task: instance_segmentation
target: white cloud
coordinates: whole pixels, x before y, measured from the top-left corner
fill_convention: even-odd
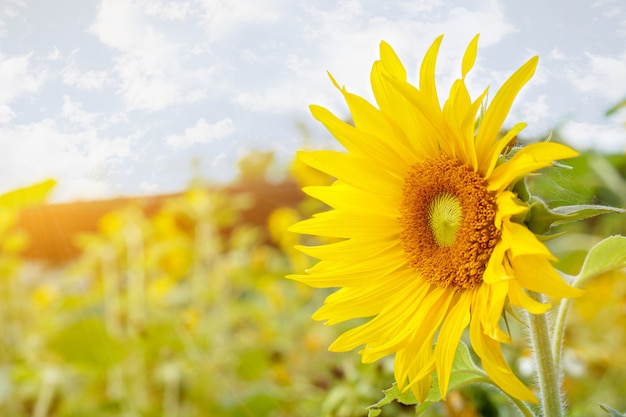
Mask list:
[[[486,1],[473,10],[451,6],[434,0],[422,6],[428,10],[436,9],[436,13],[424,14],[422,7],[402,7],[402,12],[394,16],[389,13],[377,13],[368,6],[356,1],[336,3],[332,6],[309,2],[301,3],[302,25],[299,36],[303,37],[297,47],[290,48],[288,44],[268,58],[259,51],[246,51],[246,56],[250,62],[263,62],[260,58],[273,59],[277,68],[281,68],[281,76],[269,83],[260,84],[253,89],[240,90],[233,97],[233,101],[249,110],[279,113],[302,109],[322,98],[324,106],[346,108],[324,72],[330,71],[340,85],[345,85],[348,90],[371,100],[370,71],[372,64],[379,56],[379,45],[381,40],[387,41],[395,50],[406,67],[410,82],[417,82],[418,64],[432,41],[442,33],[446,33],[437,64],[437,77],[440,84],[440,93],[445,94],[453,80],[460,76],[460,60],[469,40],[477,33],[481,32],[480,48],[496,44],[507,34],[516,30],[509,21],[501,4],[494,1]],[[478,78],[480,71],[480,58],[470,82],[471,94],[479,94],[492,79]],[[516,67],[502,76],[504,81]],[[477,80],[480,91],[472,88]]]
[[[158,184],[153,182],[142,181],[139,185],[139,188],[143,194],[155,194],[160,188]]]
[[[140,6],[136,1],[116,0],[103,0],[98,8],[96,20],[89,29],[92,32],[105,44],[113,48],[126,52],[137,52],[146,47],[150,47],[154,40],[159,38],[159,35],[148,25],[142,17]]]
[[[309,104],[326,100],[332,100],[337,97],[323,97],[319,91],[310,90],[310,86],[305,86],[292,83],[285,83],[272,87],[267,87],[263,89],[259,89],[240,91],[232,97],[232,102],[240,105],[243,109],[255,112],[265,112],[279,114],[299,113],[306,110]],[[331,84],[327,77],[319,77],[326,81]],[[335,91],[337,95],[341,94],[337,91]]]
[[[211,167],[214,169],[232,169],[232,164],[231,166],[228,162],[228,156],[225,152],[221,152],[212,159],[211,163]]]
[[[70,65],[61,72],[62,82],[65,84],[83,90],[100,90],[105,87],[105,86],[109,80],[109,75],[107,71],[96,71],[92,70],[86,71],[81,71],[72,65]]]
[[[25,93],[31,93],[37,91],[43,83],[45,78],[43,73],[31,70],[29,64],[31,53],[14,57],[5,57],[0,52],[0,104],[8,104],[15,98]]]
[[[10,0],[4,2],[0,7],[0,36],[4,35],[6,32],[5,28],[7,20],[13,20],[17,18],[20,14],[21,10],[17,9],[17,7],[24,9],[27,7],[25,1],[17,0]]]
[[[587,53],[588,65],[584,66],[578,65],[575,70],[570,68],[566,73],[566,76],[577,90],[586,93],[595,93],[614,101],[622,99],[626,93],[626,60],[626,53],[614,56],[604,56]]]
[[[579,150],[592,149],[605,152],[626,152],[626,130],[622,122],[607,122],[607,124],[585,123],[583,122],[569,121],[560,128],[559,131],[562,137],[575,148]]]
[[[175,77],[167,77],[166,68],[177,61],[176,52],[177,47],[166,40],[164,35],[156,31],[146,21],[138,2],[119,0],[103,0],[99,8],[96,20],[90,29],[105,44],[117,50],[121,53],[116,59],[114,70],[121,80],[121,91],[130,109],[160,110],[176,99],[178,95],[178,89],[174,81]]]
[[[214,42],[223,38],[233,33],[238,29],[248,24],[275,21],[279,19],[282,14],[278,11],[282,8],[279,0],[266,0],[260,1],[238,0],[231,0],[227,1],[219,0],[202,0],[200,4],[203,10],[202,24],[210,42]]]
[[[522,112],[523,120],[529,124],[537,123],[543,120],[550,114],[550,110],[547,104],[547,95],[543,94],[537,97],[535,101],[524,101],[522,108]]]
[[[147,56],[140,56],[124,55],[118,58],[118,62],[115,69],[122,81],[121,88],[124,98],[129,110],[141,109],[151,111],[160,110],[178,101],[179,97],[179,89],[174,77],[167,77],[159,66],[151,66],[150,62],[152,59]]]
[[[58,190],[54,194],[63,199],[101,197],[114,194],[115,185],[111,181],[111,177],[120,163],[131,155],[130,149],[131,139],[118,137],[111,138],[101,137],[96,129],[84,129],[71,132],[64,131],[56,120],[44,119],[34,123],[0,127],[0,134],[3,150],[0,154],[0,164],[3,174],[3,185],[15,188],[37,182],[47,178],[54,178],[59,180]],[[3,188],[0,192],[9,191]],[[90,183],[92,187],[85,185]]]
[[[192,9],[189,1],[175,1],[153,0],[145,3],[146,11],[148,15],[160,17],[158,18],[169,21],[176,20],[182,20],[189,15]]]
[[[620,17],[623,13],[623,3],[619,0],[597,0],[592,4],[592,8],[599,9],[601,15],[610,18]]]
[[[8,105],[4,104],[0,104],[0,124],[7,123],[11,121],[16,115],[15,113]]]
[[[94,177],[86,178],[74,178],[68,181],[64,181],[58,182],[55,188],[51,199],[54,201],[84,201],[108,198],[116,194],[116,186],[109,180],[105,178],[100,178]]]
[[[128,110],[158,111],[173,105],[195,102],[211,95],[210,87],[214,87],[213,72],[217,65],[207,67],[194,61],[194,65],[189,65],[189,61],[206,49],[199,47],[200,40],[192,36],[194,27],[198,24],[196,20],[197,10],[191,9],[190,2],[164,2],[160,0],[129,1],[123,0],[103,0],[98,9],[97,17],[89,29],[102,43],[114,49],[117,54],[114,60],[113,74],[119,87],[117,93],[121,94]],[[185,25],[173,30],[162,24],[164,20],[177,20],[185,19]]]
[[[403,13],[407,13],[411,14],[422,13],[428,12],[441,5],[443,0],[423,0],[419,1],[402,2],[400,5],[400,8]]]
[[[73,101],[69,96],[63,95],[62,116],[66,118],[71,122],[77,125],[82,126],[90,127],[99,116],[98,114],[90,113],[84,110],[82,103]]]
[[[567,60],[568,58],[558,47],[554,47],[550,52],[549,58],[556,60]]]
[[[197,121],[195,125],[185,129],[183,135],[170,135],[165,140],[168,145],[175,149],[185,149],[197,143],[208,143],[225,138],[232,134],[235,128],[233,122],[229,117],[218,121],[212,124],[207,123],[205,119],[202,118]]]
[[[46,60],[47,59],[51,61],[54,61],[62,59],[63,57],[60,51],[57,47],[54,47],[52,51],[46,56]]]

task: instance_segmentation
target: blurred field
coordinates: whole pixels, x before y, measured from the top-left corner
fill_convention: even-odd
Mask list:
[[[329,292],[310,289],[283,277],[303,270],[313,262],[293,249],[295,243],[316,244],[314,240],[303,242],[285,229],[296,221],[324,209],[319,203],[304,198],[297,185],[329,182],[325,176],[296,164],[276,182],[266,179],[272,156],[265,155],[264,163],[244,162],[240,179],[225,188],[210,187],[197,180],[180,195],[56,205],[34,205],[0,210],[0,416],[66,417],[91,416],[273,416],[367,416],[366,407],[378,401],[392,382],[392,359],[362,366],[356,353],[327,353],[327,347],[345,326],[326,327],[310,318]],[[599,278],[575,305],[566,341],[566,380],[573,416],[599,415],[598,401],[626,411],[626,316],[626,278],[623,271]],[[586,154],[568,163],[573,170],[551,169],[531,182],[531,187],[553,205],[580,203],[610,204],[626,208],[626,157]],[[586,250],[607,234],[626,234],[625,215],[609,215],[563,228],[568,234],[551,242],[552,248],[562,260],[559,266],[568,273],[576,274]],[[473,416],[513,416],[504,398],[479,385],[450,394],[446,402],[431,408],[426,415]],[[527,349],[516,345],[506,351],[513,366],[530,382]],[[395,403],[383,409],[383,416],[414,416],[413,409]],[[514,328],[520,341],[523,330]]]

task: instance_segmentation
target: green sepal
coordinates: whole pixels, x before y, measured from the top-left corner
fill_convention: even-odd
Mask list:
[[[491,383],[491,381],[482,369],[477,366],[472,359],[469,348],[461,341],[457,347],[452,366],[448,390],[451,391],[473,383]],[[418,413],[422,412],[431,405],[442,400],[441,392],[439,391],[436,373],[433,378],[433,385],[429,394],[425,400],[421,403],[417,400],[410,389],[403,392],[398,388],[395,382],[390,389],[383,391],[386,396],[377,403],[367,408],[368,410],[368,417],[375,417],[381,414],[383,406],[389,404],[394,401],[407,405],[416,405],[416,409]]]
[[[526,214],[521,218],[513,218],[514,221],[526,224],[529,229],[538,236],[546,235],[551,227],[560,225],[566,223],[582,220],[599,215],[613,213],[626,213],[625,209],[610,206],[586,204],[580,205],[572,205],[549,208],[547,204],[540,198],[530,193],[525,179],[517,182],[513,189],[520,200],[528,204],[530,208]],[[570,168],[559,164],[554,165],[563,168]],[[551,235],[547,238],[555,237]]]
[[[626,417],[626,413],[621,413],[606,405],[601,403],[599,403],[600,408],[601,408],[605,411],[612,417]]]
[[[374,417],[379,416],[382,412],[382,407],[395,401],[396,401],[405,405],[414,405],[419,403],[410,389],[403,393],[398,387],[395,381],[390,388],[383,391],[384,397],[380,401],[373,405],[367,407],[368,413],[368,417]]]
[[[544,201],[532,195],[529,202],[530,204],[530,209],[525,218],[525,223],[532,232],[538,235],[543,235],[547,233],[551,227],[560,225],[566,223],[582,220],[599,215],[611,213],[625,213],[626,210],[615,207],[599,205],[575,205],[555,207],[551,209],[546,205]]]

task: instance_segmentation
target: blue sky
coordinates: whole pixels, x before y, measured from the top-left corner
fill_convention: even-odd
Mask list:
[[[308,114],[309,103],[323,104],[341,116],[347,116],[346,107],[327,77],[326,70],[351,91],[370,99],[369,73],[381,39],[391,43],[416,83],[418,63],[435,36],[445,33],[437,69],[442,93],[459,74],[462,51],[476,32],[481,34],[477,64],[468,81],[474,95],[490,84],[492,92],[518,67],[533,55],[541,56],[537,74],[521,94],[508,119],[508,126],[521,120],[530,123],[522,137],[544,136],[555,127],[577,149],[592,148],[607,152],[626,151],[626,115],[603,116],[609,107],[626,97],[626,8],[621,0],[575,1],[409,1],[189,0],[181,1],[153,0],[1,0],[0,11],[0,192],[52,177],[59,181],[54,200],[69,200],[176,191],[186,187],[192,174],[192,159],[199,159],[204,177],[223,182],[233,177],[237,160],[252,149],[273,150],[280,161],[288,161],[304,141],[297,125],[303,123],[312,135],[306,145],[317,148],[333,146],[333,141]]]

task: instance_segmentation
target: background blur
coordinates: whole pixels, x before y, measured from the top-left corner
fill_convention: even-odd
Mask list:
[[[196,177],[181,194],[75,203],[45,204],[53,180],[0,196],[0,416],[201,416],[336,417],[367,416],[366,407],[377,402],[393,381],[391,358],[363,366],[357,353],[329,353],[326,348],[347,325],[327,327],[309,318],[330,292],[310,288],[283,278],[287,274],[304,270],[313,261],[293,249],[299,238],[285,230],[289,225],[325,208],[320,203],[303,197],[298,186],[329,183],[329,177],[299,164],[280,165],[269,152],[255,152],[240,161],[238,176],[228,186],[217,186]],[[603,275],[590,284],[586,296],[575,301],[567,334],[565,357],[566,388],[570,394],[572,416],[599,415],[598,401],[625,410],[626,282],[623,271]],[[626,156],[588,152],[569,162],[573,169],[551,168],[532,180],[530,188],[555,205],[589,202],[626,206]],[[611,214],[556,230],[569,232],[551,242],[552,249],[562,260],[558,266],[571,275],[579,270],[585,251],[606,235],[626,232],[625,216]],[[426,416],[506,416],[513,415],[507,400],[487,387],[475,385],[450,393],[446,402],[430,407]],[[516,345],[505,347],[505,353],[517,373],[532,384],[532,366],[519,323],[508,320]],[[384,407],[382,416],[414,416],[410,407],[393,404]],[[299,243],[316,244],[320,240],[304,239]]]
[[[581,157],[566,162],[572,170],[550,168],[530,186],[552,205],[591,203],[626,207],[626,8],[620,0],[503,2],[499,1],[339,1],[93,0],[1,0],[0,15],[0,415],[12,417],[149,416],[359,417],[367,415],[366,407],[377,402],[393,380],[391,359],[361,366],[358,353],[327,353],[327,347],[345,326],[326,327],[310,318],[329,292],[313,290],[283,277],[311,266],[312,260],[295,251],[292,245],[321,243],[285,232],[289,225],[325,208],[303,196],[299,186],[329,183],[329,178],[292,160],[296,148],[336,148],[331,136],[310,120],[307,105],[316,102],[347,118],[347,109],[326,75],[327,69],[352,92],[370,98],[369,72],[382,38],[395,48],[415,83],[419,61],[434,38],[445,32],[437,68],[441,95],[459,74],[462,52],[475,33],[481,32],[477,64],[467,82],[473,97],[489,83],[492,92],[529,57],[540,54],[539,70],[514,105],[509,120],[529,122],[520,141],[540,140],[548,136],[584,151]],[[622,387],[626,386],[626,283],[623,271],[600,276],[574,305],[566,343],[566,380],[573,416],[599,415],[598,401],[626,411]],[[569,232],[549,243],[565,273],[576,274],[586,251],[606,235],[626,233],[625,215],[608,215],[553,230]],[[450,394],[447,401],[426,411],[431,416],[513,416],[506,400],[483,386],[472,386]],[[504,348],[515,371],[532,384],[530,354],[521,344]],[[413,416],[412,409],[394,403],[384,408],[382,416]],[[525,331],[510,321],[515,340],[521,340]]]

